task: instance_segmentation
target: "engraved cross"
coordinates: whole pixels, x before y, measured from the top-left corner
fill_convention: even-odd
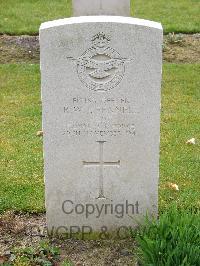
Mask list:
[[[104,177],[104,166],[115,166],[119,167],[120,165],[120,160],[116,161],[107,161],[107,162],[103,160],[103,151],[104,143],[107,141],[97,141],[99,144],[99,161],[94,162],[84,161],[83,160],[83,165],[86,166],[90,166],[99,167],[99,199],[105,198],[104,193],[104,187],[103,183]]]

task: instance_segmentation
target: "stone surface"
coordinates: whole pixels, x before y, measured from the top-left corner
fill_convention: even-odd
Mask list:
[[[76,16],[103,15],[130,16],[130,0],[74,0],[72,1],[73,5],[73,16]]]
[[[162,26],[158,23],[130,18],[102,16],[95,17],[82,17],[65,19],[41,24],[40,32],[42,89],[45,177],[47,220],[49,229],[56,228],[61,231],[68,231],[76,226],[81,230],[101,231],[104,225],[107,231],[117,229],[121,226],[134,226],[148,212],[153,215],[157,214],[158,181],[159,175],[159,141],[160,119],[160,96],[162,57]]]

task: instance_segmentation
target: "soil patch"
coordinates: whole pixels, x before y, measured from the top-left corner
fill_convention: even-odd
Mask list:
[[[27,35],[20,36],[16,36],[0,35],[0,64],[15,63],[39,63],[39,36],[25,36]],[[164,62],[179,63],[200,63],[200,34],[169,34],[164,36],[163,53],[163,58]]]
[[[39,37],[37,36],[25,36],[27,35],[19,36],[15,36],[1,35],[0,38],[0,64],[4,64],[23,63],[30,63],[34,64],[35,63],[39,63],[39,58],[40,54],[39,49]]]
[[[164,62],[179,63],[200,63],[200,34],[187,35],[185,34],[172,34],[174,33],[164,36],[163,53],[163,58]]]
[[[104,265],[111,266],[117,265],[121,266],[130,265],[137,265],[134,255],[135,244],[133,239],[114,240],[90,240],[64,239],[58,239],[48,238],[46,231],[46,224],[45,215],[15,214],[12,212],[8,212],[0,217],[0,259],[6,256],[8,257],[14,247],[36,247],[41,241],[48,240],[51,244],[60,248],[61,252],[60,261],[68,260],[72,262],[72,265],[87,266],[100,266]],[[59,263],[55,265],[61,265]]]

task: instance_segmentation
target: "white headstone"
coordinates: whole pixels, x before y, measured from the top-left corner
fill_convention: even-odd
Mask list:
[[[74,0],[72,1],[73,5],[73,16],[83,16],[83,15],[87,16],[92,15],[90,16],[97,15],[103,15],[130,16],[130,0]]]
[[[45,173],[47,221],[49,229],[68,230],[77,226],[82,231],[85,225],[91,227],[93,231],[100,231],[103,226],[110,230],[117,229],[121,226],[133,226],[147,213],[157,215],[159,165],[160,97],[162,57],[162,28],[159,23],[132,18],[103,16],[96,17],[87,17],[71,18],[43,23],[40,30],[43,118]]]

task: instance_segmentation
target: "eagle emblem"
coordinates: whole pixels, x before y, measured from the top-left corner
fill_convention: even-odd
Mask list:
[[[110,37],[105,34],[101,32],[97,34],[92,38],[92,46],[83,53],[79,58],[75,59],[70,57],[70,59],[74,60],[76,63],[78,76],[81,81],[85,86],[94,91],[107,91],[112,89],[118,85],[122,80],[124,76],[125,70],[125,65],[126,61],[130,61],[129,59],[123,58],[120,55],[115,49],[109,47],[110,41]]]

